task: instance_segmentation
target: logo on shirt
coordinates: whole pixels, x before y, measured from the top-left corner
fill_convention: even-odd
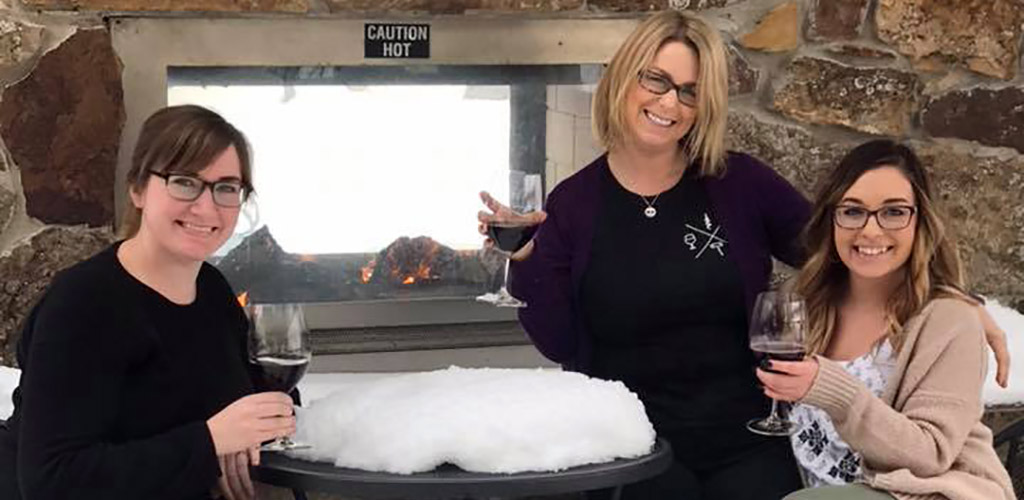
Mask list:
[[[703,228],[689,223],[685,224],[686,232],[683,239],[684,244],[695,254],[694,258],[699,259],[710,250],[715,251],[720,257],[724,257],[724,247],[729,242],[719,235],[722,225],[716,225],[705,211],[703,215]]]

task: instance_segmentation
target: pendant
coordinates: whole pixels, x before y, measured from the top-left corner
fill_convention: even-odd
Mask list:
[[[654,218],[657,214],[657,210],[654,206],[649,206],[644,209],[644,215],[648,218]]]

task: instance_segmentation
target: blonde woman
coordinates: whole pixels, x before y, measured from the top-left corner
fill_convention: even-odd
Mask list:
[[[794,286],[808,302],[808,348],[813,357],[802,362],[770,362],[775,373],[757,370],[768,397],[799,402],[792,415],[799,427],[791,442],[808,486],[819,487],[789,495],[788,500],[835,499],[892,499],[1007,500],[1015,498],[1008,476],[992,448],[992,433],[980,421],[983,410],[981,394],[987,359],[984,334],[974,300],[966,294],[957,249],[933,203],[934,196],[928,176],[913,151],[886,139],[863,144],[850,152],[824,182],[815,201],[807,233],[809,257]]]
[[[671,442],[676,458],[673,469],[657,479],[625,488],[624,497],[647,500],[670,499],[777,500],[800,485],[787,441],[762,437],[746,431],[745,422],[766,412],[767,401],[756,388],[746,330],[748,310],[755,295],[767,286],[773,256],[794,265],[801,262],[796,240],[809,214],[806,200],[770,168],[750,156],[725,151],[724,140],[727,111],[727,62],[717,30],[686,12],[668,11],[652,16],[639,25],[614,55],[595,93],[592,112],[594,132],[608,152],[556,187],[547,200],[546,219],[532,242],[517,253],[511,269],[511,292],[528,303],[518,317],[541,353],[569,368],[602,378],[620,380],[639,395],[659,435]],[[510,214],[484,195],[494,214],[481,214],[483,224]]]

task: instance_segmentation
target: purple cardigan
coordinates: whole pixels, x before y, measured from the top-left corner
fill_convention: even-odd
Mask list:
[[[548,217],[536,234],[534,253],[525,261],[513,263],[510,269],[510,289],[513,295],[527,301],[528,307],[519,310],[519,319],[533,343],[543,355],[568,369],[586,372],[590,351],[590,341],[580,313],[580,288],[583,275],[587,267],[601,200],[600,182],[603,171],[608,168],[607,155],[603,155],[559,184],[548,197],[546,207]],[[796,267],[803,261],[799,235],[810,214],[809,202],[774,170],[749,155],[729,153],[725,176],[700,179],[704,184],[711,203],[729,237],[730,256],[738,268],[743,281],[748,315],[757,294],[766,288],[772,268],[771,256]]]

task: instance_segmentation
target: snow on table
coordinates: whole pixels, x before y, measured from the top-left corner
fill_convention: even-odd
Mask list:
[[[620,382],[594,379],[581,374],[548,369],[449,368],[445,370],[397,375],[346,382],[326,397],[314,400],[300,412],[296,441],[314,443],[312,449],[292,453],[299,458],[328,462],[344,467],[404,474],[429,471],[448,462],[470,472],[507,473],[530,471],[557,471],[577,466],[643,456],[651,451],[656,436],[639,399]]]

